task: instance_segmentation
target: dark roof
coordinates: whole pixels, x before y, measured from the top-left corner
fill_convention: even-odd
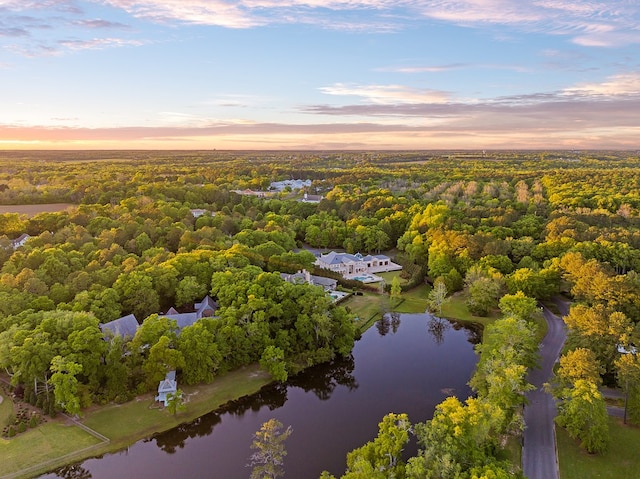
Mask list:
[[[207,295],[201,302],[194,304],[194,309],[196,309],[197,319],[201,318],[204,316],[212,316],[216,312],[218,308],[218,304],[211,297]]]
[[[193,324],[199,319],[194,311],[189,313],[166,314],[165,317],[172,319],[176,321],[179,332],[184,328]]]
[[[134,315],[130,313],[130,315],[122,317],[107,323],[100,324],[100,328],[105,335],[109,334],[112,336],[119,336],[132,338],[134,337],[139,326],[138,322]]]

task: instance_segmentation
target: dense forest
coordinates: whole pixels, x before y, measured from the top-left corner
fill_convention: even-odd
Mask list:
[[[426,281],[446,295],[463,294],[469,311],[480,317],[500,308],[509,319],[486,332],[479,369],[471,382],[479,397],[463,403],[453,399],[439,406],[432,422],[417,429],[421,444],[441,444],[447,451],[425,449],[407,465],[393,462],[395,477],[420,477],[426,470],[444,477],[491,477],[485,459],[498,445],[491,436],[523,427],[517,409],[526,388],[525,370],[534,364],[530,309],[534,303],[563,293],[575,301],[567,321],[569,352],[563,357],[554,392],[562,402],[559,421],[594,453],[606,447],[594,428],[578,421],[579,402],[589,395],[599,401],[597,386],[622,384],[630,394],[630,420],[640,424],[640,364],[634,355],[617,355],[620,346],[631,350],[640,343],[640,160],[636,153],[614,152],[186,152],[0,152],[0,205],[71,204],[60,212],[0,213],[0,366],[31,402],[45,408],[76,412],[90,404],[130,400],[134,395],[153,390],[168,370],[176,370],[187,385],[213,381],[218,374],[260,361],[278,381],[300,368],[350,353],[357,334],[351,311],[332,302],[319,287],[286,283],[279,274],[314,269],[315,256],[308,249],[387,254],[405,267],[406,289]],[[220,305],[215,317],[205,318],[179,331],[176,323],[160,314],[172,307],[185,310],[208,294]],[[105,339],[99,325],[132,313],[141,325],[134,337]],[[350,458],[352,470],[375,463],[375,444]],[[494,388],[496,370],[512,372],[515,386],[507,393]],[[467,427],[477,440],[473,450],[466,441],[450,442],[455,427]],[[405,435],[403,417],[390,417],[380,424],[390,434]],[[272,182],[295,179],[310,180],[310,186],[273,190]],[[433,461],[445,453],[451,462],[468,465],[451,471]],[[25,233],[31,237],[19,248],[11,242]],[[305,201],[305,194],[322,196],[319,202]],[[502,403],[500,415],[486,405]]]

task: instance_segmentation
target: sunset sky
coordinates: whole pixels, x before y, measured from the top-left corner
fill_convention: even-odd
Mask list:
[[[640,1],[636,0],[167,0],[0,0],[0,149],[434,149],[559,148],[582,149],[640,149]]]

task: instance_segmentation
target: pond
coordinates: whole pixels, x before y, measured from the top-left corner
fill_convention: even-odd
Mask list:
[[[424,314],[396,314],[370,328],[356,344],[351,357],[309,369],[289,380],[286,384],[269,386],[258,393],[227,405],[223,410],[208,414],[194,421],[137,443],[125,450],[61,469],[41,478],[139,478],[170,479],[181,478],[247,479],[251,472],[247,466],[253,434],[269,419],[275,418],[294,430],[286,443],[285,479],[317,479],[324,469],[339,477],[344,473],[347,453],[377,436],[378,424],[386,413],[407,413],[412,424],[431,418],[436,405],[452,394],[465,400],[471,393],[467,384],[478,360],[472,346],[480,339],[482,331]],[[414,454],[418,447],[411,443],[405,453]]]

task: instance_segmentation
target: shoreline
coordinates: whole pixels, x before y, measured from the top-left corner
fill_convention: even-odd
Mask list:
[[[86,447],[81,447],[51,458],[44,457],[36,463],[27,461],[18,469],[4,471],[0,467],[0,479],[30,478],[49,473],[60,467],[77,463],[92,458],[121,451],[141,440],[193,421],[209,413],[215,412],[231,402],[256,393],[273,382],[267,373],[261,370],[258,364],[253,364],[225,374],[216,378],[212,383],[181,387],[189,399],[186,411],[171,416],[165,408],[155,407],[154,394],[148,393],[122,404],[93,405],[83,411],[83,417],[76,419],[68,418],[60,414],[57,418],[49,419],[51,427],[68,427],[72,425],[79,429],[88,428],[108,440]],[[0,439],[0,453],[5,443],[31,442],[30,436],[38,434],[39,427],[16,436],[9,441]],[[377,311],[372,317],[359,323],[360,335],[374,325],[379,314]],[[476,321],[470,318],[456,318],[449,314],[442,317],[484,326],[483,321]],[[83,430],[84,434],[90,435],[95,439],[95,435]],[[31,459],[34,448],[28,448]],[[397,311],[402,314],[410,311]],[[0,464],[7,463],[4,459]]]

